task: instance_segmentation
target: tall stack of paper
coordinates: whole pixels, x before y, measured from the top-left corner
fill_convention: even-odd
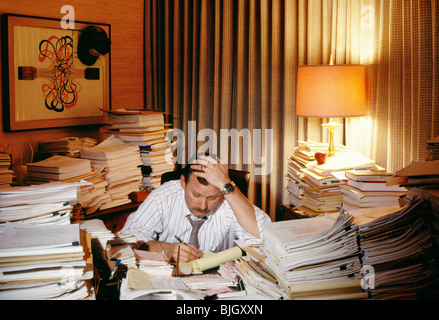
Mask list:
[[[71,137],[66,137],[64,138],[41,141],[39,143],[39,152],[43,153],[47,153],[60,155],[64,155],[74,157],[79,157],[81,148],[92,147],[98,143],[95,139],[86,137],[87,138]]]
[[[307,168],[302,169],[303,175],[301,183],[304,195],[301,200],[302,205],[312,211],[321,214],[328,212],[338,212],[342,204],[343,197],[340,188],[341,185],[345,184],[345,180],[341,177],[338,177],[332,174],[320,174]]]
[[[399,186],[386,186],[386,182],[378,181],[361,181],[349,179],[346,185],[342,186],[343,200],[343,207],[345,210],[374,207],[385,206],[399,206],[399,198],[407,193],[407,189]]]
[[[13,182],[15,175],[14,177],[14,172],[12,169],[12,157],[10,153],[4,152],[0,152],[0,185],[11,185]]]
[[[354,210],[350,212],[355,218],[355,223],[359,224],[359,243],[362,254],[362,260],[363,268],[368,269],[370,274],[367,291],[376,299],[386,299],[419,298],[423,293],[437,278],[439,274],[430,226],[427,222],[430,211],[424,199],[416,199],[403,208],[386,207]]]
[[[352,299],[367,298],[367,293],[363,292],[360,283],[361,262],[359,256],[359,250],[357,242],[357,226],[352,223],[353,218],[350,214],[340,213],[335,219],[327,215],[311,218],[277,222],[266,225],[264,233],[264,250],[267,256],[265,263],[272,271],[290,299]]]
[[[28,175],[30,178],[34,178],[42,180],[57,180],[55,181],[70,179],[74,177],[80,177],[84,175],[90,174],[91,170],[91,165],[90,160],[70,157],[66,156],[56,155],[38,162],[28,163],[27,166]]]
[[[159,186],[161,175],[166,172],[174,170],[174,163],[172,157],[172,144],[166,134],[172,130],[169,128],[172,124],[166,124],[164,118],[164,112],[155,111],[116,109],[118,110],[107,110],[107,123],[109,126],[106,132],[115,135],[127,144],[139,146],[141,158],[143,164],[142,169],[143,178],[142,185],[145,189],[150,190]]]
[[[117,137],[112,135],[107,139],[94,147],[81,150],[81,158],[89,159],[95,172],[100,172],[105,170],[105,178],[108,184],[106,191],[107,199],[103,199],[98,205],[101,210],[125,204],[130,202],[129,194],[139,190],[142,177],[140,167],[142,163],[140,159],[138,147],[126,144]]]
[[[304,196],[303,188],[301,184],[304,173],[301,170],[305,168],[306,164],[314,159],[308,161],[303,159],[299,156],[295,153],[295,154],[288,158],[288,165],[286,177],[287,185],[286,189],[287,189],[289,196],[289,203],[296,207],[303,205],[300,201]]]
[[[32,226],[21,223],[7,223],[4,234],[1,239],[0,244],[0,299],[19,299],[23,300],[38,299],[84,299],[90,296],[86,281],[91,279],[91,273],[87,273],[86,251],[84,248],[85,242],[80,238],[79,225],[51,226]]]
[[[101,206],[104,203],[110,198],[106,193],[108,183],[105,177],[106,171],[102,171],[100,172],[95,172],[87,177],[82,178],[82,182],[78,188],[78,203],[81,207],[80,214],[79,218],[82,219],[91,214],[97,211]],[[65,180],[68,182],[70,180]]]
[[[94,263],[97,267],[101,267],[102,265],[106,265],[107,253],[106,255],[107,242],[113,240],[116,236],[109,230],[108,230],[102,220],[96,219],[92,219],[90,220],[82,220],[79,222],[81,230],[90,234],[91,236],[91,243],[93,255],[93,259]]]
[[[3,233],[6,222],[13,222],[20,221],[27,224],[38,225],[61,225],[70,224],[70,219],[72,210],[77,200],[77,186],[71,183],[56,182],[32,186],[14,187],[8,187],[0,188],[0,235]]]
[[[171,141],[167,140],[160,144],[150,145],[150,149],[141,147],[141,158],[143,162],[142,170],[143,176],[142,184],[147,190],[151,190],[157,188],[161,183],[161,177],[163,173],[168,172],[174,170],[174,167],[172,146]]]
[[[315,162],[314,154],[318,151],[324,151],[328,149],[328,144],[309,141],[299,141],[299,144],[294,153],[288,160],[287,183],[287,190],[289,193],[289,203],[306,216],[315,216],[327,212],[334,212],[338,211],[341,204],[342,196],[340,192],[339,185],[344,183],[344,179],[337,178],[332,174],[320,174],[310,169]],[[345,146],[339,146],[340,153],[346,152]]]

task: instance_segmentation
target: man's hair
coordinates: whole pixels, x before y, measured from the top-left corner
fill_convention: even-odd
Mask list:
[[[189,175],[193,172],[199,172],[199,170],[195,170],[191,168],[191,164],[187,164],[183,169],[182,174],[184,177],[186,185],[187,184],[189,177]],[[208,185],[209,184],[207,180],[206,179],[201,177],[197,177],[198,181],[202,184],[204,185]]]

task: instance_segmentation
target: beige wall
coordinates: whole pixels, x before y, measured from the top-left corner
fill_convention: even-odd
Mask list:
[[[111,93],[112,107],[144,108],[143,65],[143,0],[122,1],[118,0],[99,0],[95,1],[77,0],[71,0],[64,2],[57,0],[17,0],[13,1],[0,1],[0,14],[7,13],[45,17],[61,19],[64,15],[60,12],[63,5],[73,6],[75,10],[75,19],[80,21],[111,24]],[[29,143],[36,152],[39,140],[60,138],[68,136],[91,137],[99,139],[99,126],[84,126],[24,131],[9,133],[3,131],[3,112],[0,112],[0,150],[8,146],[13,155],[14,166],[22,162],[28,162],[31,156]],[[2,88],[0,87],[1,95],[3,95]],[[1,96],[3,106],[3,96]]]

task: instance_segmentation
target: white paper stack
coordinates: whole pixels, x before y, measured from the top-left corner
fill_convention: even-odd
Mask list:
[[[129,244],[120,244],[118,245],[108,245],[107,252],[108,250],[108,257],[109,259],[113,259],[120,260],[120,263],[128,267],[136,264],[136,258],[134,252],[132,248]],[[108,243],[112,241],[107,242]]]
[[[93,167],[94,171],[99,172],[105,169],[105,178],[108,184],[105,195],[109,197],[102,199],[99,204],[101,210],[125,204],[130,202],[129,195],[132,192],[139,191],[142,178],[140,166],[142,165],[139,154],[139,150],[137,146],[128,145],[115,136],[111,136],[101,143],[94,147],[85,149],[81,151],[81,158],[90,159]]]
[[[195,275],[188,277],[182,277],[182,281],[184,282],[186,286],[192,290],[207,290],[223,288],[228,287],[232,287],[236,286],[236,282],[219,274],[204,274],[202,275]]]
[[[360,172],[367,172],[363,170],[346,171],[346,176],[353,178],[348,179],[346,185],[342,186],[341,190],[343,194],[343,208],[346,210],[352,210],[362,208],[394,206],[399,206],[399,198],[407,193],[407,189],[396,185],[392,186],[387,186],[385,181],[377,181],[373,180],[374,174],[379,179],[383,179],[382,177],[386,177],[385,172],[381,172],[381,177],[377,172],[369,171],[370,175],[361,175]],[[369,178],[369,181],[361,181],[358,179],[366,179]],[[359,171],[356,175],[355,171]]]
[[[326,215],[307,219],[301,219],[271,223],[265,227],[264,236],[264,250],[267,256],[266,264],[273,272],[281,285],[286,291],[289,297],[293,299],[306,298],[316,298],[337,299],[343,293],[343,299],[347,298],[346,293],[352,298],[363,298],[368,295],[361,291],[360,280],[361,262],[359,258],[359,250],[357,242],[357,226],[352,223],[353,217],[347,214],[341,213],[332,218]],[[329,285],[338,284],[331,290],[321,288]],[[345,288],[340,291],[339,283],[345,284]]]
[[[49,140],[39,141],[39,151],[42,153],[48,153],[61,155],[65,155],[73,157],[79,157],[80,150],[87,147],[91,147],[97,144],[97,142],[95,139],[87,137],[83,138],[75,137],[64,137],[64,138]]]
[[[106,264],[106,259],[107,257],[106,252],[107,242],[114,239],[115,235],[109,230],[106,227],[102,220],[96,219],[92,219],[88,220],[80,220],[80,228],[86,232],[91,234],[91,241],[93,256],[94,261],[97,266],[102,266],[100,265]]]
[[[334,170],[321,170],[323,167],[316,162],[314,155],[317,151],[323,152],[328,150],[328,144],[309,141],[299,141],[299,145],[295,149],[294,154],[288,158],[287,185],[287,190],[289,194],[289,203],[295,207],[295,211],[305,216],[314,216],[323,214],[326,212],[338,212],[342,204],[343,197],[339,187],[344,184],[346,179],[342,171],[338,172],[339,167],[335,167]],[[337,156],[342,157],[351,153],[344,146],[340,145],[337,148]]]
[[[0,242],[0,299],[4,300],[17,299],[83,299],[89,297],[90,293],[85,282],[87,279],[85,269],[87,265],[85,259],[85,252],[82,244],[78,225],[50,226],[34,226],[21,223],[7,223],[4,234]]]
[[[247,257],[243,257],[243,258],[236,261],[236,269],[240,277],[244,283],[246,295],[250,295],[255,293],[264,297],[268,299],[276,300],[287,299],[288,297],[285,290],[279,285],[275,277],[274,277],[263,268],[251,259]]]
[[[154,148],[155,146],[151,145],[152,148],[148,150],[148,148],[141,148],[141,156],[143,164],[142,170],[143,176],[142,184],[147,190],[151,190],[157,188],[161,183],[161,177],[163,173],[168,172],[174,170],[175,166],[173,161],[172,144],[169,140],[165,140],[163,144],[166,146]]]
[[[126,143],[131,145],[135,145],[139,147],[142,163],[142,175],[143,173],[142,185],[145,189],[150,190],[157,188],[160,184],[161,175],[166,172],[174,170],[174,164],[172,154],[172,143],[166,134],[172,130],[170,128],[171,124],[165,123],[164,113],[159,111],[117,109],[107,111],[107,122],[108,126],[106,132],[114,135]]]
[[[424,199],[416,199],[404,208],[388,207],[384,208],[362,209],[351,212],[359,226],[359,241],[362,252],[362,264],[372,272],[368,290],[373,298],[382,299],[420,298],[425,290],[438,278],[438,267],[435,257],[431,228],[427,220],[430,210]]]
[[[134,251],[139,270],[141,270],[147,274],[152,277],[171,277],[172,275],[173,267],[170,263],[164,252],[159,253],[155,252],[151,252],[140,250],[133,249]]]
[[[377,169],[376,162],[368,158],[357,152],[344,150],[337,152],[335,156],[327,157],[325,164],[318,164],[316,160],[311,161],[307,163],[304,169],[302,169],[301,183],[304,195],[300,200],[303,206],[315,212],[322,214],[326,212],[337,212],[343,205],[343,187],[346,183],[347,179],[345,175],[346,171],[355,169],[356,170],[365,169],[372,170]]]
[[[81,185],[78,190],[78,202],[83,210],[80,211],[81,215],[80,219],[97,211],[101,206],[103,204],[108,201],[109,197],[106,191],[107,191],[108,183],[105,177],[106,171],[101,172],[94,172],[94,174],[81,180],[84,182]]]
[[[55,155],[51,157],[37,162],[27,164],[27,172],[29,177],[41,180],[57,180],[55,181],[70,179],[74,177],[79,177],[88,174],[92,171],[91,166],[90,160],[58,155]]]
[[[27,224],[38,225],[61,225],[70,224],[70,220],[73,207],[77,201],[77,186],[71,183],[56,182],[39,185],[16,187],[6,187],[0,188],[0,235],[3,233],[6,222],[13,222],[20,221]]]

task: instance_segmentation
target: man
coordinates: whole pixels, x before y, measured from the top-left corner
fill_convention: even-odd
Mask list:
[[[245,240],[252,244],[261,244],[261,234],[264,224],[269,223],[270,219],[266,213],[252,204],[248,200],[233,183],[228,176],[228,168],[220,159],[216,160],[208,156],[201,156],[194,164],[186,166],[180,180],[170,181],[153,190],[138,210],[129,216],[126,223],[120,233],[132,233],[142,245],[141,249],[159,252],[164,251],[169,258],[176,261],[178,247],[180,247],[180,262],[188,262],[199,257],[198,249],[216,252],[230,248],[234,245],[235,238]],[[192,224],[202,223],[197,236],[191,240]],[[188,244],[183,245],[175,239],[176,235]],[[196,243],[198,239],[199,248]]]

